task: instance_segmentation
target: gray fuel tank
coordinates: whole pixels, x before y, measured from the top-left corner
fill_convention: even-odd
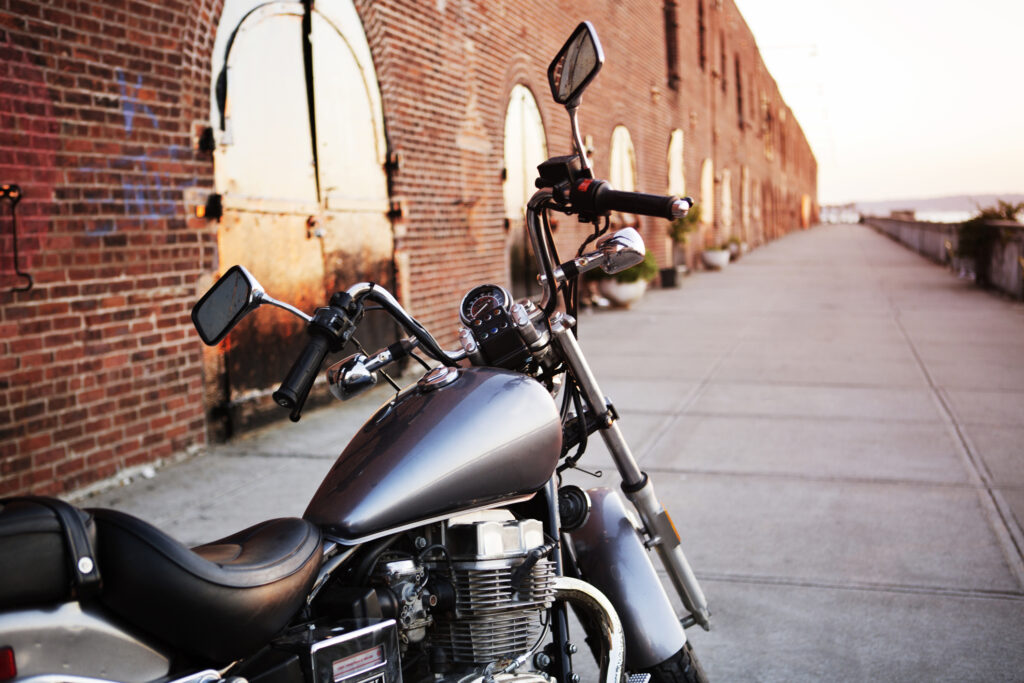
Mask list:
[[[467,368],[435,371],[401,393],[395,401],[384,405],[367,421],[340,456],[308,506],[304,516],[347,544],[359,542],[456,513],[490,506],[531,494],[543,487],[552,474],[560,456],[562,435],[558,411],[550,394],[540,383],[524,375],[490,368]]]

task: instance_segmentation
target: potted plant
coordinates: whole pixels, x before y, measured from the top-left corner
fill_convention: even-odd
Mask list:
[[[681,245],[685,245],[688,240],[689,233],[695,231],[699,226],[701,218],[701,206],[698,204],[694,204],[685,215],[672,221],[669,230],[669,234],[674,243]]]
[[[719,270],[725,268],[728,264],[730,260],[730,251],[725,246],[719,245],[705,249],[702,253],[702,259],[705,265],[710,269]]]
[[[731,236],[727,242],[726,247],[729,252],[731,261],[735,261],[739,259],[744,252],[743,245],[738,236]]]
[[[676,265],[661,269],[660,274],[662,287],[680,287],[682,278],[688,271],[686,264],[687,260],[685,249],[689,239],[689,234],[699,229],[701,214],[700,204],[694,204],[685,215],[672,221],[669,227],[669,235],[676,247],[674,257]]]
[[[590,272],[597,279],[599,291],[616,305],[623,307],[628,307],[633,303],[641,298],[646,290],[648,283],[658,275],[658,267],[655,259],[651,251],[647,250],[643,261],[636,265],[615,275],[609,275],[600,270]]]

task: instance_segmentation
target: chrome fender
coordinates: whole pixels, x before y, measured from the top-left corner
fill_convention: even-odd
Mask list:
[[[647,550],[621,496],[614,490],[599,488],[588,491],[592,506],[587,522],[571,535],[582,578],[594,586],[609,599],[621,621],[626,643],[626,666],[630,671],[653,666],[676,654],[686,642],[685,632],[652,563]]]

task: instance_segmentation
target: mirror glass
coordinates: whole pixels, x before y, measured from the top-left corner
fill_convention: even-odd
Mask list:
[[[582,22],[556,56],[548,69],[549,81],[554,100],[561,104],[570,104],[577,100],[590,82],[601,68],[604,58],[602,50],[595,31],[590,22]]]
[[[203,341],[208,345],[215,345],[251,310],[257,307],[262,290],[253,276],[243,266],[235,265],[225,273],[197,303],[192,310],[192,320]]]

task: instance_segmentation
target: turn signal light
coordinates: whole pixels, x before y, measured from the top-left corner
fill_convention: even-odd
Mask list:
[[[17,670],[13,648],[9,646],[0,648],[0,681],[5,681],[13,679],[17,676]]]

